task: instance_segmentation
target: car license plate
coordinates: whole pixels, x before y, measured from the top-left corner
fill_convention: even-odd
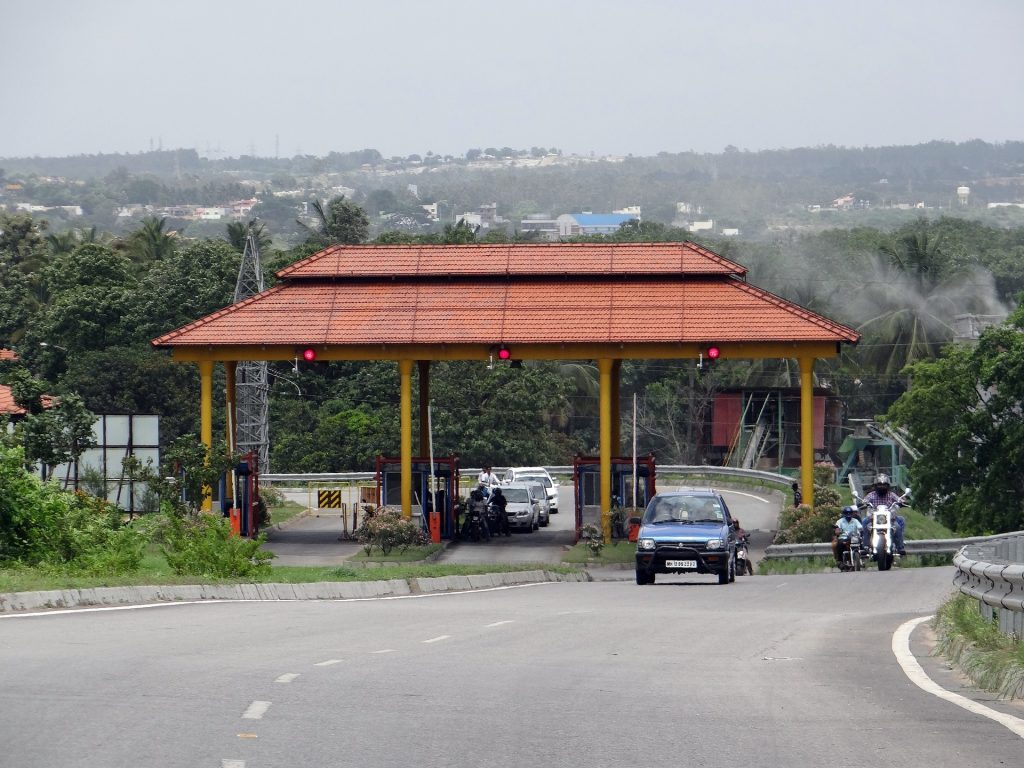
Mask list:
[[[696,569],[697,565],[696,560],[667,560],[665,563],[665,567],[669,568],[686,569]]]

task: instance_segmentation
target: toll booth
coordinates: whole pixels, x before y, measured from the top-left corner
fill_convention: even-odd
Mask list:
[[[424,529],[435,544],[442,539],[451,539],[457,531],[456,509],[459,486],[459,459],[455,455],[444,458],[434,458],[433,472],[437,485],[435,498],[431,501],[429,489],[431,473],[430,458],[412,457],[412,500],[414,518],[418,513]],[[381,506],[401,506],[401,458],[378,456],[376,462],[377,503]]]
[[[232,531],[235,535],[251,538],[257,535],[263,515],[263,503],[259,496],[258,467],[258,458],[253,451],[243,455],[232,471],[221,476],[219,483],[221,515],[230,519]]]
[[[575,456],[573,465],[576,535],[578,540],[581,528],[588,523],[601,527],[600,508],[600,456]],[[630,457],[616,457],[611,460],[612,481],[611,485],[612,507],[631,507],[633,503],[633,474],[634,460]],[[653,453],[636,459],[636,472],[637,478],[636,507],[644,508],[655,493],[656,467]]]

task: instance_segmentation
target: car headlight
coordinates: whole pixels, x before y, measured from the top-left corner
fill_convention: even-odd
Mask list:
[[[653,550],[655,547],[655,543],[653,539],[640,539],[638,542],[639,549],[646,550]]]
[[[709,550],[717,550],[723,548],[723,543],[722,539],[709,539],[706,544],[706,548]]]

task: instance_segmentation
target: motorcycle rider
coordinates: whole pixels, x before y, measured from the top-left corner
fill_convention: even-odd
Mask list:
[[[489,498],[491,493],[492,489],[500,484],[498,477],[492,472],[491,466],[484,466],[478,476],[478,487],[485,499]]]
[[[897,551],[901,556],[905,555],[904,538],[905,518],[896,513],[896,509],[900,503],[900,498],[891,488],[889,478],[886,474],[879,474],[875,480],[873,490],[864,497],[864,502],[872,507],[885,504],[889,507],[893,526],[893,542]]]
[[[738,547],[741,544],[747,547],[745,566],[748,575],[753,575],[753,566],[750,560],[748,534],[742,527],[738,518],[732,518],[732,524]]]
[[[476,515],[478,516],[482,534],[485,541],[490,539],[490,533],[487,521],[487,502],[479,489],[471,491],[467,517],[463,525],[463,538],[468,538],[468,533],[471,516]]]
[[[836,521],[832,541],[832,552],[837,566],[841,565],[840,557],[838,552],[839,540],[840,535],[852,536],[855,533],[863,537],[863,528],[861,522],[856,515],[857,509],[853,506],[845,506],[842,511],[842,516]]]
[[[507,499],[503,494],[500,487],[496,487],[493,492],[490,499],[490,504],[496,513],[497,530],[495,532],[495,536],[499,535],[503,532],[505,536],[511,536],[506,510],[507,504]]]

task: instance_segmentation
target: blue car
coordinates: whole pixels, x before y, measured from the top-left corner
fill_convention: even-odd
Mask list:
[[[650,501],[640,522],[636,554],[636,583],[642,585],[653,584],[658,573],[683,573],[716,574],[720,585],[735,581],[735,562],[736,540],[728,507],[720,494],[711,488],[693,488],[656,494]]]

